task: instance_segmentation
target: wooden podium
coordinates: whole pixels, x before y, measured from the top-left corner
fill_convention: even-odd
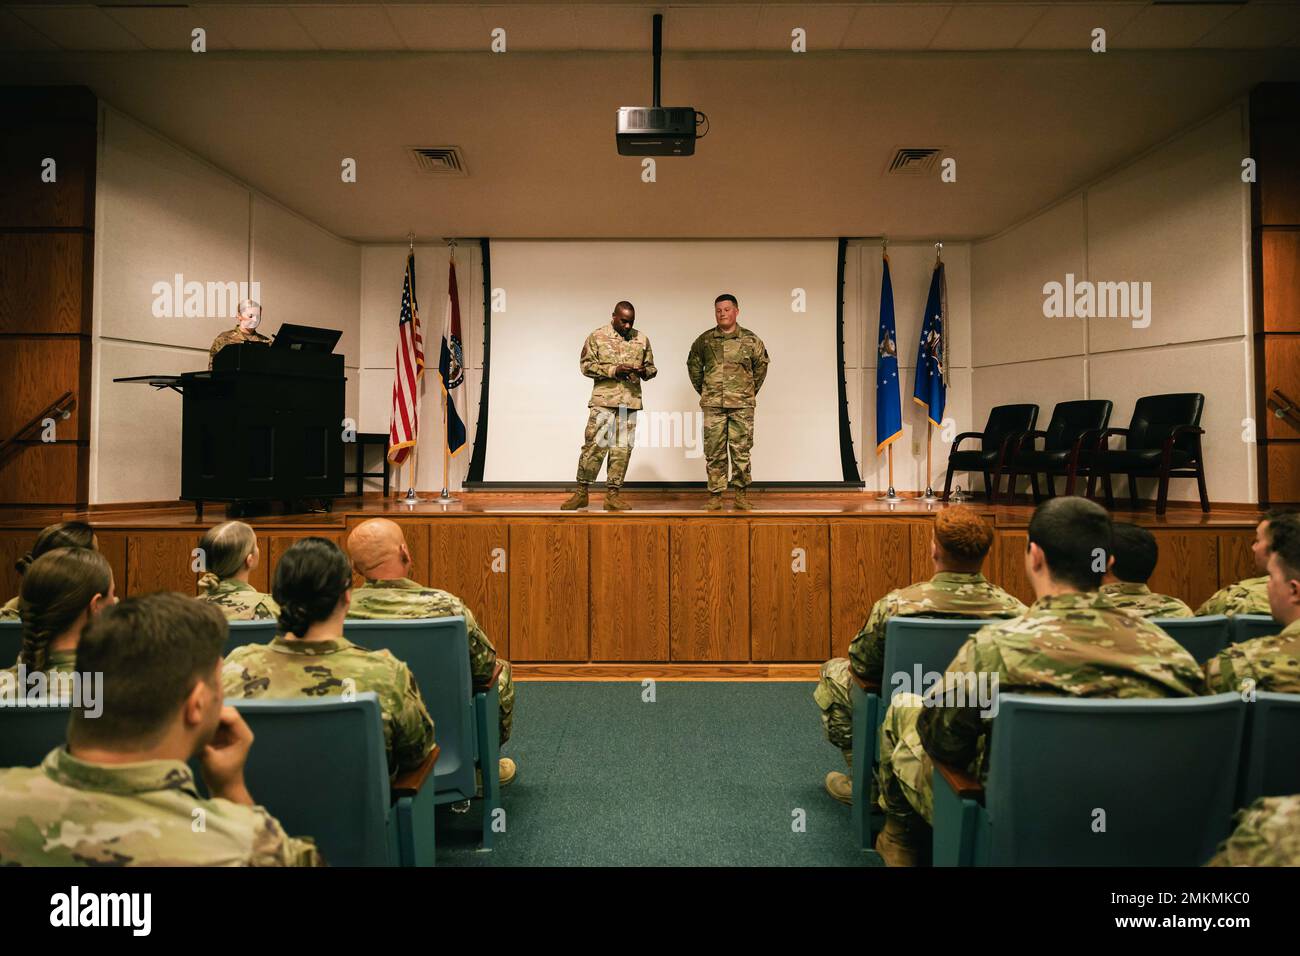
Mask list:
[[[181,499],[194,502],[200,519],[204,501],[289,503],[306,498],[328,500],[344,494],[343,435],[345,380],[342,355],[250,344],[228,345],[215,356],[212,370],[181,374],[178,386],[183,393]]]

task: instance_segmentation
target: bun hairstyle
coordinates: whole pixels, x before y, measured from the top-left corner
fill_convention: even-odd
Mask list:
[[[112,572],[107,560],[96,551],[86,548],[58,548],[43,554],[34,561],[23,579],[19,608],[22,625],[22,645],[19,660],[30,671],[44,670],[48,664],[49,646],[54,639],[71,627],[96,595],[108,595],[112,582]]]
[[[342,596],[352,585],[352,570],[350,561],[341,548],[332,541],[318,537],[308,537],[297,542],[286,551],[276,566],[272,594],[281,609],[278,621],[283,632],[303,637],[312,625],[328,619],[334,612]]]
[[[37,558],[55,549],[62,548],[75,548],[94,549],[94,532],[90,525],[80,521],[59,522],[45,528],[39,533],[31,550],[17,560],[15,567],[20,575],[25,575],[27,570]]]
[[[213,590],[221,581],[238,573],[256,546],[256,534],[250,526],[240,521],[229,521],[209,529],[202,537],[200,547],[204,555],[206,570],[198,580],[199,587],[206,591]]]

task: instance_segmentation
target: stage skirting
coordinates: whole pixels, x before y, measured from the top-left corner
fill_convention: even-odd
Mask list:
[[[331,513],[248,519],[257,530],[263,559],[251,582],[265,592],[278,557],[302,536],[318,535],[343,543],[352,526],[380,513],[400,522],[415,562],[412,577],[464,598],[502,655],[516,664],[519,677],[576,678],[812,678],[820,661],[843,654],[876,599],[890,590],[930,576],[930,523],[935,512],[913,501],[892,509],[863,494],[830,495],[759,495],[754,512],[703,513],[701,496],[631,497],[634,511],[562,513],[555,508],[564,495],[502,496],[466,494],[460,504],[444,508],[427,502],[410,509],[391,500],[345,498]],[[194,551],[204,528],[222,520],[220,512],[196,523],[188,507],[124,512],[99,511],[83,516],[95,525],[101,549],[113,566],[119,596],[169,590],[195,593]],[[1162,553],[1153,589],[1176,595],[1195,607],[1220,586],[1256,573],[1250,551],[1255,515],[1172,510],[1160,520],[1149,511],[1131,517],[1155,533]],[[1028,603],[1033,597],[1022,567],[1030,507],[990,507],[974,504],[995,526],[995,542],[984,573]],[[8,520],[0,530],[0,575],[4,600],[19,588],[13,561],[29,547],[35,530],[58,515]]]

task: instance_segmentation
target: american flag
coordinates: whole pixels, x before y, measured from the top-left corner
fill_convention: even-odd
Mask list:
[[[412,250],[408,255],[403,287],[396,354],[388,455],[390,462],[400,465],[404,462],[410,449],[414,448],[418,439],[418,384],[424,368],[424,354],[415,288],[415,262]]]

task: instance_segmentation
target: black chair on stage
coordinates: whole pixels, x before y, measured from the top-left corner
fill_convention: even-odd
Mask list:
[[[1167,506],[1169,478],[1188,477],[1197,479],[1202,512],[1208,512],[1210,507],[1205,481],[1201,440],[1204,430],[1199,426],[1205,398],[1202,393],[1172,393],[1138,398],[1129,428],[1107,428],[1100,438],[1089,477],[1088,494],[1092,495],[1097,477],[1102,479],[1107,508],[1115,507],[1110,475],[1125,474],[1129,477],[1130,504],[1136,510],[1139,506],[1135,479],[1141,477],[1158,478],[1156,514],[1164,514]],[[1125,448],[1109,449],[1106,441],[1111,435],[1125,435]]]
[[[1042,500],[1037,475],[1044,474],[1049,498],[1056,495],[1054,476],[1066,477],[1065,496],[1073,495],[1077,476],[1088,476],[1092,456],[1099,438],[1108,425],[1113,406],[1110,400],[1081,400],[1057,403],[1047,429],[1029,431],[1006,467],[1008,478],[1007,501],[1014,501],[1017,477],[1029,474],[1035,505]],[[1043,449],[1037,449],[1036,443],[1040,437],[1043,441]]]
[[[987,498],[991,504],[996,498],[1003,470],[1018,448],[1023,436],[1034,429],[1039,408],[1036,404],[1019,404],[992,407],[984,431],[961,433],[954,439],[950,451],[943,495],[943,500],[948,500],[954,471],[982,472],[984,479]],[[959,451],[959,445],[965,438],[978,438],[982,441],[980,450]]]

